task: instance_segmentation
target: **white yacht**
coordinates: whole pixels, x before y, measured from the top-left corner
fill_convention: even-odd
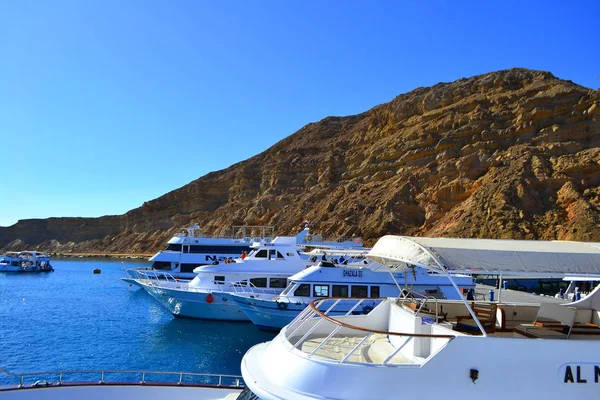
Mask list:
[[[542,303],[511,302],[512,291],[499,292],[504,301],[452,302],[438,299],[402,297],[385,299],[366,315],[331,315],[330,310],[342,299],[330,298],[315,300],[270,342],[254,346],[244,356],[241,367],[243,377],[254,398],[265,400],[284,399],[396,399],[402,397],[430,397],[484,399],[534,398],[555,399],[600,399],[600,286],[592,294],[577,302],[557,304],[555,299],[529,295]],[[596,275],[600,274],[600,250],[584,243],[399,237],[387,236],[379,240],[368,256],[397,272],[414,265],[442,274],[458,289],[453,273],[502,276],[556,276],[561,274]],[[355,307],[360,307],[367,299],[355,299]],[[515,299],[525,294],[515,292]]]
[[[299,272],[288,279],[288,287],[279,295],[275,296],[268,294],[253,292],[233,292],[225,295],[236,302],[238,306],[255,325],[264,330],[279,330],[290,322],[315,299],[331,297],[338,298],[365,298],[360,307],[354,308],[356,302],[343,300],[330,310],[330,315],[345,314],[350,311],[354,315],[367,313],[379,304],[382,298],[399,296],[402,288],[410,289],[425,297],[454,300],[462,299],[461,294],[457,292],[445,276],[418,267],[414,267],[404,273],[394,273],[386,274],[375,272],[365,264],[336,266],[332,263],[321,261],[318,265],[312,266]],[[474,289],[475,285],[470,275],[455,276],[455,282],[463,292]]]
[[[299,250],[296,237],[278,237],[270,243],[257,244],[247,257],[232,260],[228,263],[216,261],[212,264],[194,269],[195,278],[189,282],[172,279],[155,279],[150,273],[138,279],[128,278],[123,280],[139,285],[169,310],[174,316],[191,318],[225,320],[249,320],[235,302],[230,300],[226,293],[248,291],[272,295],[279,294],[286,287],[288,277],[312,265],[311,257]]]
[[[9,252],[3,255],[0,255],[0,272],[30,273],[35,272],[53,272],[54,270],[50,262],[50,257],[46,252],[30,251],[22,251],[20,252]]]
[[[232,235],[224,237],[208,237],[202,234],[197,224],[194,226],[184,229],[169,240],[166,248],[160,251],[148,260],[152,262],[151,268],[131,269],[127,273],[134,278],[138,277],[137,272],[151,270],[168,273],[177,279],[191,279],[195,277],[194,269],[200,266],[210,264],[216,261],[222,262],[228,258],[236,259],[244,252],[248,253],[253,245],[259,243],[269,243],[274,240],[274,228],[270,226],[233,226]],[[300,249],[319,247],[332,248],[362,248],[362,239],[357,237],[326,240],[321,235],[311,234],[307,224],[304,229],[294,237],[290,237]]]

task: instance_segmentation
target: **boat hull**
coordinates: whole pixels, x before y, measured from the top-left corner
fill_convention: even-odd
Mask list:
[[[200,289],[192,290],[185,290],[160,287],[146,283],[139,284],[153,297],[171,312],[176,317],[230,321],[250,321],[245,314],[238,306],[236,302],[230,300],[227,294]]]

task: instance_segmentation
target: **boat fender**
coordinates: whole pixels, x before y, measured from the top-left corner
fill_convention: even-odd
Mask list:
[[[284,310],[288,308],[288,304],[285,302],[277,302],[277,307],[282,310]]]
[[[363,306],[363,308],[362,309],[364,314],[367,314],[373,310],[373,307],[371,306]]]
[[[214,301],[213,295],[210,292],[206,297],[206,302],[210,304],[211,303]]]

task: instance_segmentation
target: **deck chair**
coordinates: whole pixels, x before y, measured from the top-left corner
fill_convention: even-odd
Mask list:
[[[473,302],[471,307],[478,320],[479,320],[486,333],[491,333],[495,332],[496,326],[496,321],[497,305],[493,303],[477,303]],[[454,329],[461,332],[474,333],[480,332],[480,330],[472,316],[470,315],[458,316],[456,318],[457,322]]]
[[[522,324],[518,325],[513,328],[514,332],[527,337],[534,338],[561,339],[568,339],[572,331],[577,311],[573,308],[554,303],[542,303],[539,309],[535,319],[532,324]],[[556,329],[552,329],[548,326],[545,326],[541,319],[548,319],[560,322],[567,332],[567,334]]]

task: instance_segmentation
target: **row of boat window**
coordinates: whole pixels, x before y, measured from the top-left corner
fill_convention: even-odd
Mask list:
[[[359,298],[380,298],[380,287],[375,285],[344,285],[304,284],[295,284],[290,286],[282,292],[281,296],[289,295],[289,293],[293,291],[293,296],[302,297],[311,297],[311,285],[312,287],[312,297],[348,297]]]
[[[186,253],[203,254],[225,254],[240,255],[244,251],[249,251],[251,247],[247,246],[217,246],[195,245],[169,244],[165,250],[168,251],[173,251]]]
[[[276,288],[281,289],[287,286],[287,278],[250,278],[250,286],[258,288]],[[217,284],[225,284],[225,276],[215,276],[213,281]],[[247,286],[248,282],[246,279],[235,284],[237,286]]]

